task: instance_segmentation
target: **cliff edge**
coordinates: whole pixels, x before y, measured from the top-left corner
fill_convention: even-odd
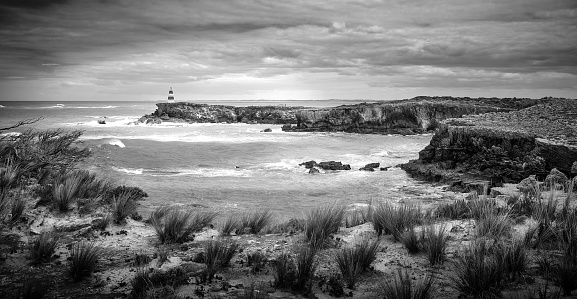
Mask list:
[[[511,111],[537,104],[543,101],[535,99],[522,99],[512,98],[508,99],[490,98],[484,98],[432,97],[423,96],[405,100],[339,106],[333,108],[305,109],[296,111],[297,124],[293,126],[284,126],[282,131],[339,131],[359,133],[394,133],[407,134],[422,133],[434,130],[438,125],[440,121],[449,118],[458,118],[466,115],[500,111]]]
[[[487,113],[478,115],[468,115],[458,119],[453,118],[441,121],[429,145],[419,153],[419,159],[411,161],[400,166],[411,175],[433,181],[449,182],[454,185],[465,184],[469,180],[483,180],[495,185],[518,182],[529,175],[536,174],[546,175],[553,167],[567,174],[571,174],[571,167],[577,159],[577,100],[565,99],[547,99],[542,103],[516,111]]]

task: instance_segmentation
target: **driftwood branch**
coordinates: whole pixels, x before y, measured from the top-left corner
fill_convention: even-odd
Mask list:
[[[21,126],[35,123],[44,118],[42,117],[39,117],[35,118],[31,118],[23,120],[22,120],[11,126],[3,128],[0,128],[0,132],[3,131],[10,130]]]

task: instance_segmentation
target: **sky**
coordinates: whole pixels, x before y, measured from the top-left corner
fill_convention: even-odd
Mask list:
[[[132,100],[149,101],[165,101],[169,87],[173,87],[177,101],[214,100],[312,100],[345,99],[388,100],[408,98],[420,95],[438,95],[484,97],[542,97],[547,96],[577,98],[577,1],[573,0],[314,0],[162,0],[1,0],[0,8],[0,101]]]

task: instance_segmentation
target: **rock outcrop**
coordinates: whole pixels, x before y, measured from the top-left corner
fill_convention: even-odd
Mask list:
[[[300,163],[299,166],[305,166],[305,168],[310,169],[309,173],[315,173],[314,169],[318,171],[315,167],[322,168],[320,169],[327,170],[350,170],[351,168],[349,164],[342,164],[342,162],[330,161],[323,162],[317,163],[316,161],[312,160]]]
[[[433,130],[437,127],[440,121],[449,118],[457,118],[466,115],[500,111],[511,111],[537,104],[543,100],[529,99],[466,98],[441,97],[416,97],[409,100],[404,100],[339,106],[334,108],[304,109],[296,111],[297,124],[293,126],[284,125],[282,131],[339,131],[361,133],[393,133],[406,134],[421,133]]]
[[[469,180],[485,180],[496,186],[504,182],[516,183],[532,174],[536,174],[543,179],[553,167],[566,174],[570,174],[572,165],[577,159],[577,100],[559,99],[551,99],[541,104],[508,113],[492,113],[468,116],[458,119],[449,119],[441,122],[429,145],[419,153],[419,159],[400,166],[410,174],[430,180],[458,183]]]
[[[182,102],[176,103],[158,103],[156,111],[150,115],[144,116],[138,121],[142,123],[158,123],[158,120],[165,121],[183,121],[193,123],[254,123],[283,124],[296,123],[295,112],[305,108],[303,107],[265,106],[256,106],[240,107],[221,105],[217,105],[199,104]]]

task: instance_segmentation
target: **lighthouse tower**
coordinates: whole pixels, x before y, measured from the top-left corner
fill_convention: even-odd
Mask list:
[[[173,92],[172,87],[170,87],[168,95],[168,103],[174,103],[174,96]]]

